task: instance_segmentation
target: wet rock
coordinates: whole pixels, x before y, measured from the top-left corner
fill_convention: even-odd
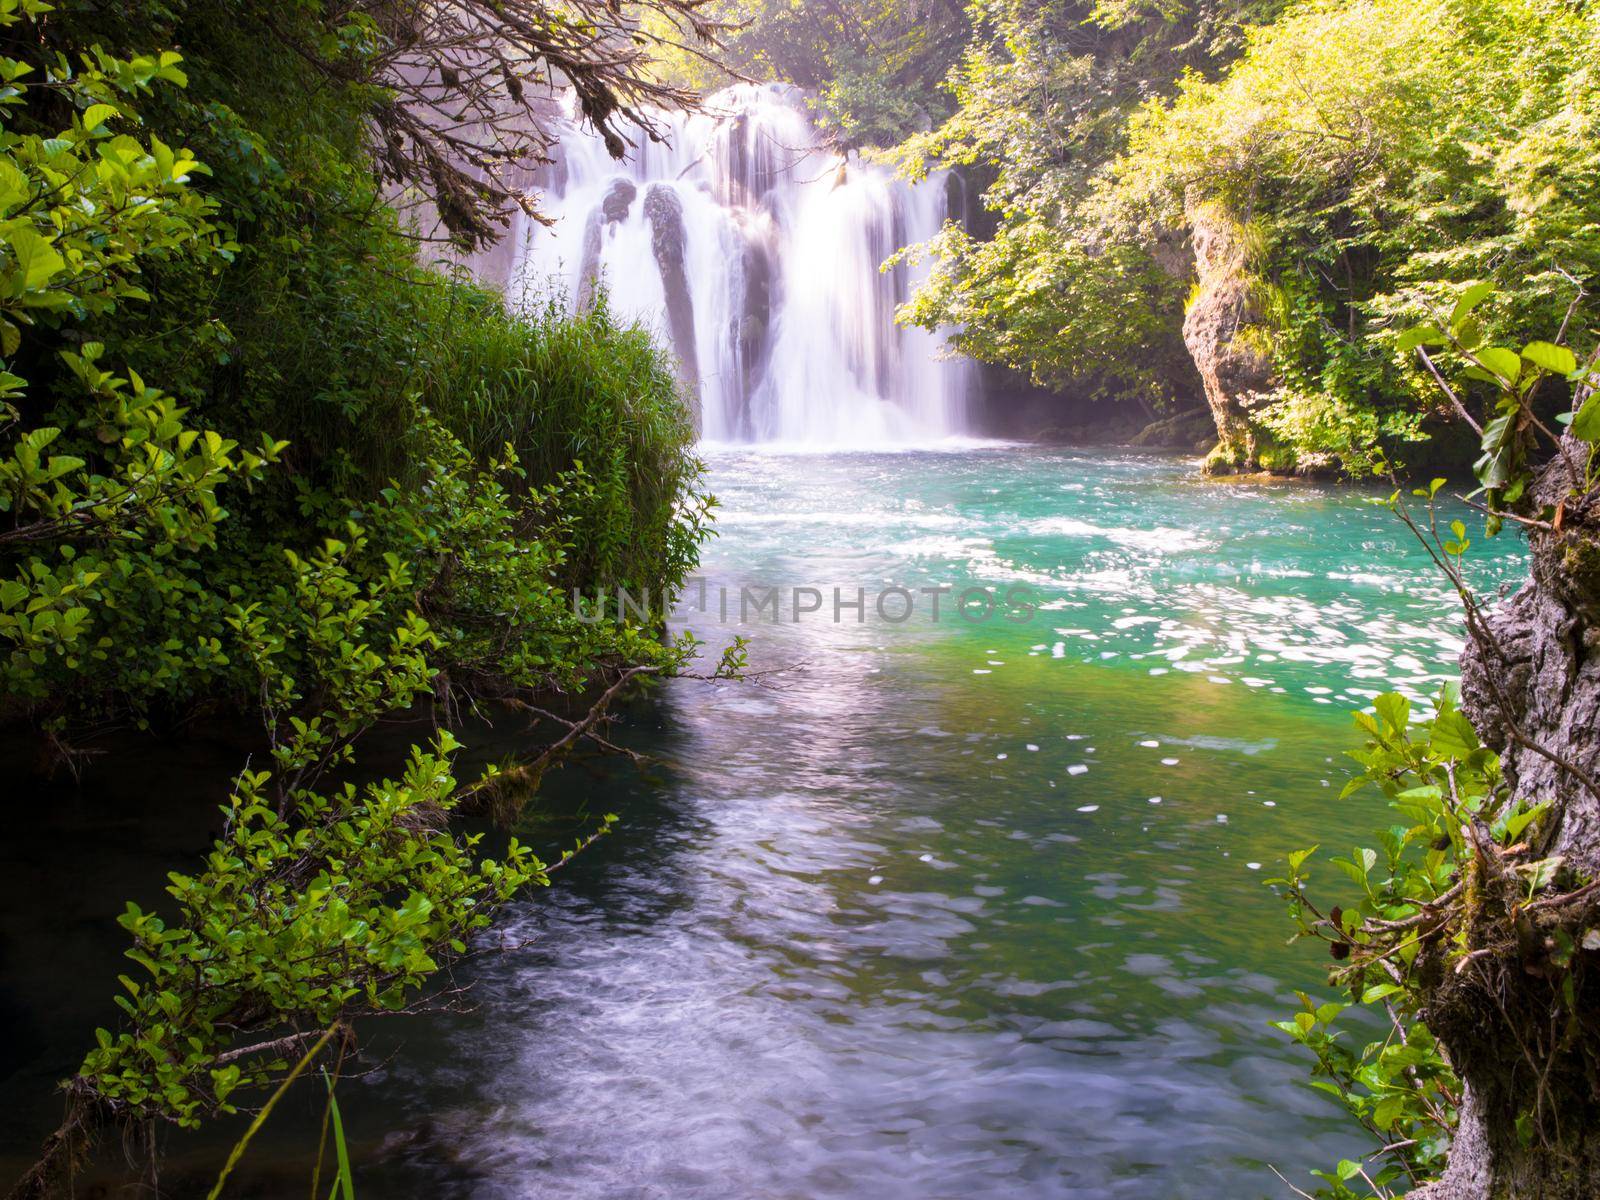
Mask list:
[[[1128,445],[1140,447],[1191,450],[1208,448],[1215,435],[1215,426],[1210,411],[1205,408],[1197,408],[1148,423],[1129,439]]]
[[[600,253],[602,245],[602,211],[598,208],[591,212],[586,221],[580,256],[580,265],[576,303],[578,311],[585,311],[593,304],[597,289]]]
[[[606,223],[616,223],[625,220],[637,195],[637,187],[630,179],[619,177],[612,181],[600,205],[600,211]]]
[[[686,236],[681,198],[671,186],[655,183],[645,193],[643,211],[651,230],[652,249],[662,281],[666,304],[667,325],[672,348],[677,357],[679,373],[696,427],[700,427],[699,394],[693,303],[686,272]]]
[[[578,311],[584,311],[593,304],[599,280],[599,262],[605,226],[625,221],[637,194],[637,186],[628,178],[618,177],[612,181],[597,208],[592,211],[586,220],[581,250],[577,302]]]
[[[742,295],[740,308],[732,334],[739,368],[737,410],[732,416],[736,436],[748,437],[754,435],[750,401],[766,370],[769,355],[772,317],[776,302],[777,266],[772,246],[767,238],[747,230],[741,256]]]

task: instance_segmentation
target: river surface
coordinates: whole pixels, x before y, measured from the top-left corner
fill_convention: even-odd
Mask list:
[[[710,453],[721,528],[678,621],[717,646],[747,635],[755,682],[676,681],[627,709],[620,736],[658,762],[569,767],[552,778],[533,837],[612,809],[623,823],[503,922],[508,951],[466,965],[471,1011],[384,1026],[372,1045],[393,1050],[340,1088],[363,1197],[785,1200],[1002,1197],[1224,1200],[1289,1194],[1269,1167],[1294,1180],[1366,1145],[1307,1083],[1304,1058],[1267,1023],[1294,1010],[1293,989],[1319,986],[1324,964],[1307,947],[1288,948],[1282,904],[1262,883],[1290,850],[1319,841],[1342,849],[1384,815],[1376,797],[1338,801],[1353,710],[1392,687],[1425,699],[1454,674],[1459,625],[1452,599],[1402,526],[1360,489],[1202,482],[1192,460],[983,446],[893,454]],[[1523,571],[1522,549],[1508,535],[1477,556],[1480,581],[1491,586]],[[246,1163],[256,1194],[303,1194],[303,1173],[273,1185],[274,1150]],[[741,587],[759,601],[775,586],[780,603],[738,622]],[[34,1015],[63,1047],[87,1034]]]
[[[705,610],[681,618],[715,646],[744,633],[755,669],[789,669],[744,686],[680,681],[632,715],[634,743],[663,760],[653,780],[564,781],[573,794],[623,814],[621,829],[515,914],[506,935],[531,943],[475,970],[475,1013],[419,1029],[381,1080],[349,1092],[348,1107],[418,1133],[369,1175],[374,1187],[450,1196],[810,1198],[1115,1197],[1162,1200],[1288,1195],[1267,1165],[1296,1178],[1364,1145],[1306,1083],[1305,1061],[1268,1023],[1294,1009],[1293,988],[1318,985],[1324,964],[1308,950],[1286,949],[1283,907],[1262,882],[1291,850],[1321,840],[1342,846],[1383,816],[1379,799],[1338,801],[1353,710],[1391,687],[1425,698],[1453,674],[1459,642],[1453,601],[1399,522],[1359,490],[1201,482],[1191,460],[975,447],[946,453],[806,455],[712,453],[721,532],[704,557]],[[925,587],[1008,589],[1027,587],[1039,609],[1026,621],[933,616]],[[737,625],[739,588],[781,589],[780,622],[766,610]],[[1486,555],[1486,580],[1517,575],[1522,552],[1509,536]],[[793,588],[822,592],[823,609],[793,620]]]

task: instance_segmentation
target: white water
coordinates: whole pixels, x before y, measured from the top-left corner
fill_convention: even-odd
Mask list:
[[[781,85],[741,85],[711,96],[702,113],[664,117],[671,134],[666,143],[647,143],[623,162],[613,161],[598,138],[570,123],[554,169],[546,172],[544,210],[558,219],[551,229],[528,222],[519,233],[512,295],[564,295],[573,306],[590,304],[598,277],[614,310],[645,322],[678,357],[681,376],[697,402],[700,431],[706,441],[862,446],[932,441],[962,433],[976,375],[967,361],[940,358],[941,338],[924,330],[897,327],[892,317],[916,281],[909,268],[878,269],[896,249],[933,236],[947,216],[947,186],[941,173],[913,187],[878,165],[840,158],[820,146],[797,90]]]

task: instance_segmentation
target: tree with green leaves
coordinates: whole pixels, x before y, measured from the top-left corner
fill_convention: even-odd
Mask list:
[[[958,347],[1067,389],[1183,406],[1205,397],[1218,425],[1217,469],[1363,470],[1416,453],[1421,436],[1458,422],[1428,375],[1394,346],[1398,334],[1441,305],[1444,291],[1480,280],[1496,284],[1496,302],[1479,315],[1489,332],[1559,326],[1575,282],[1591,293],[1600,260],[1596,231],[1596,14],[1589,9],[1505,0],[1447,0],[1418,8],[1375,0],[1316,0],[1283,10],[1239,6],[1190,9],[983,4],[973,8],[974,42],[952,80],[959,107],[949,122],[900,149],[912,176],[945,162],[988,171],[992,234],[950,225],[926,248],[934,269],[902,316],[923,326],[953,325]],[[1593,319],[1587,298],[1575,320]]]
[[[80,740],[109,725],[161,726],[222,705],[259,717],[258,751],[233,780],[219,780],[216,836],[203,864],[172,873],[166,904],[124,913],[130,962],[110,1021],[66,1085],[67,1115],[16,1193],[41,1196],[63,1186],[97,1132],[187,1127],[228,1115],[302,1071],[305,1047],[363,1017],[425,1006],[428,979],[462,953],[514,891],[545,881],[547,868],[513,840],[496,860],[451,823],[460,809],[507,819],[550,767],[582,745],[603,749],[608,708],[631,684],[681,669],[694,647],[665,639],[659,612],[592,621],[573,606],[572,589],[626,585],[662,598],[687,575],[709,527],[691,427],[670,365],[643,329],[620,326],[602,303],[574,320],[549,309],[529,312],[420,260],[418,242],[385,199],[415,184],[442,213],[458,176],[383,160],[382,110],[402,92],[397,55],[442,36],[443,71],[468,38],[453,24],[382,26],[394,6],[130,4],[0,0],[0,714],[32,725],[50,761],[78,768]],[[591,120],[611,128],[651,89],[638,52],[554,9],[529,37],[565,38],[569,53],[594,55]],[[527,762],[457,785],[450,725],[464,708],[508,698],[532,727]],[[427,720],[430,734],[384,779],[360,755],[367,730],[409,716]],[[492,225],[504,196],[471,189],[463,242]],[[462,154],[450,171],[475,169],[454,131],[429,129]],[[495,19],[533,21],[533,5],[494,6]]]
[[[968,14],[960,0],[824,0],[823,4],[790,0],[713,0],[704,16],[715,28],[715,47],[703,42],[680,43],[679,51],[660,56],[664,78],[706,92],[738,79],[791,82],[805,90],[820,131],[839,151],[888,147],[940,120],[950,107],[940,84],[968,37]],[[663,28],[666,18],[646,16],[645,29]]]

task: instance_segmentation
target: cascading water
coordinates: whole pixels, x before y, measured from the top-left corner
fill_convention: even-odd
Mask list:
[[[611,159],[601,141],[572,122],[545,177],[545,209],[557,222],[549,229],[528,222],[520,232],[512,294],[535,295],[552,287],[583,307],[603,285],[613,310],[645,321],[676,355],[705,440],[863,445],[934,440],[961,433],[976,374],[967,361],[941,357],[939,335],[895,325],[894,314],[916,280],[905,265],[879,271],[895,249],[931,237],[949,214],[947,179],[940,174],[911,186],[878,165],[842,160],[820,145],[796,88],[740,85],[714,95],[701,113],[663,117],[671,133],[664,143],[647,143],[622,162]]]

